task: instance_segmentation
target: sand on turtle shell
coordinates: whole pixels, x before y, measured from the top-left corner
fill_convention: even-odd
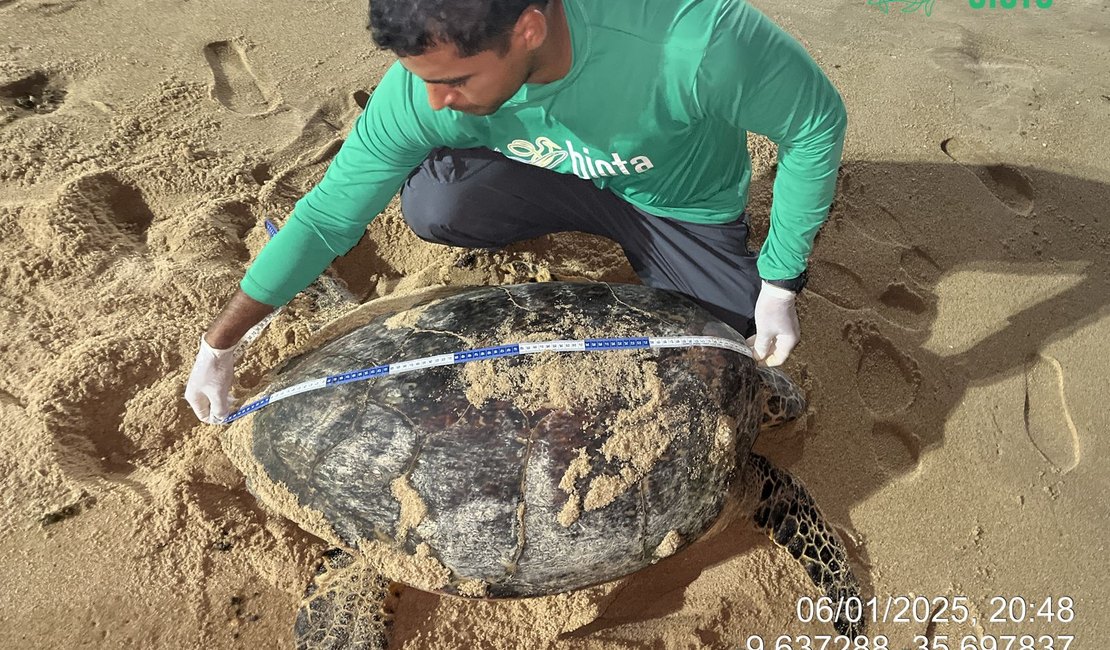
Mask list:
[[[390,329],[414,328],[422,315],[427,309],[430,304],[424,304],[399,312],[388,318],[384,322],[385,326]]]
[[[591,459],[583,447],[567,469],[559,484],[568,497],[557,518],[565,528],[576,523],[581,513],[606,507],[648,474],[667,451],[679,431],[693,427],[710,434],[711,461],[726,464],[735,463],[735,422],[730,418],[686,405],[663,406],[664,390],[653,351],[606,351],[602,352],[540,352],[508,363],[502,358],[464,364],[460,371],[468,401],[479,408],[490,398],[508,401],[527,413],[545,409],[574,411],[585,421],[601,414],[601,410],[622,402],[626,405],[607,415],[602,423],[605,431],[600,458]],[[502,323],[484,344],[550,340],[569,337],[579,338],[644,335],[638,322],[627,314],[598,325],[588,315],[571,312],[554,315],[544,313],[528,331],[514,331]],[[592,466],[603,458],[609,469],[595,471]],[[592,475],[588,485],[580,488],[578,481]]]
[[[407,476],[401,476],[391,481],[391,492],[400,504],[400,515],[395,536],[399,540],[404,539],[409,531],[417,527],[424,519],[427,513],[427,507],[420,495],[408,480]]]
[[[586,477],[590,470],[589,458],[585,448],[578,448],[576,458],[570,463],[559,484],[560,488],[569,495],[556,520],[565,527],[569,527],[577,521],[581,513],[581,498],[577,486],[578,480]]]
[[[654,550],[653,554],[655,558],[660,559],[673,555],[678,549],[684,545],[684,539],[678,531],[671,529],[664,537]]]
[[[712,433],[707,443],[715,451],[714,458],[726,463],[732,461],[716,450],[735,447],[728,422],[707,411],[683,405],[664,407],[663,397],[665,390],[652,351],[606,351],[602,352],[545,352],[529,355],[521,362],[507,363],[500,359],[478,361],[465,364],[461,371],[468,401],[479,408],[489,399],[506,400],[528,413],[545,409],[573,411],[582,415],[584,422],[601,414],[600,409],[621,401],[627,404],[602,420],[605,439],[600,448],[601,457],[592,460],[583,447],[565,472],[559,486],[569,496],[557,519],[566,528],[576,522],[581,512],[604,508],[648,474],[670,446],[678,432],[692,427]],[[594,470],[592,466],[603,458],[607,466],[616,463],[616,469]],[[593,475],[583,494],[576,482]]]
[[[489,590],[489,585],[486,581],[479,579],[468,579],[458,582],[457,587],[458,593],[463,596],[473,598],[484,598],[488,596]]]
[[[653,380],[633,394],[640,400],[634,407],[620,410],[606,421],[610,432],[608,439],[602,444],[601,450],[606,460],[620,462],[619,474],[602,475],[594,478],[583,501],[583,508],[588,511],[606,507],[649,472],[668,449],[680,430],[691,427],[693,422],[702,416],[695,415],[687,405],[675,405],[668,409],[662,408],[662,386],[657,376]]]
[[[561,410],[579,410],[588,416],[599,416],[599,407],[611,400],[618,389],[630,403],[645,401],[652,391],[658,389],[657,368],[649,353],[624,351],[588,352],[557,352],[547,351],[520,357],[521,361],[510,365],[499,359],[473,361],[460,366],[468,402],[479,408],[492,398],[509,401],[524,412],[536,412],[544,409]]]
[[[377,540],[359,539],[357,546],[367,564],[393,580],[426,591],[437,591],[447,586],[451,580],[451,571],[436,558],[433,549],[426,543],[422,543],[417,546],[415,555],[411,555],[396,547]]]

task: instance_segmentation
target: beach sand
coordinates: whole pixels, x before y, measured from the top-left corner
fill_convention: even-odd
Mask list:
[[[212,0],[0,0],[0,580],[0,648],[290,648],[292,617],[324,543],[259,505],[220,448],[218,428],[198,423],[181,395],[200,335],[267,238],[261,220],[283,221],[295,201],[317,181],[392,57],[371,46],[362,3]],[[1049,8],[981,9],[946,0],[926,15],[841,0],[826,5],[760,0],[755,3],[805,44],[845,97],[851,119],[836,203],[813,253],[810,288],[798,299],[803,339],[785,367],[807,390],[811,408],[802,422],[756,441],[756,449],[804,480],[847,543],[857,572],[883,614],[889,597],[965,598],[975,623],[911,622],[881,622],[871,627],[902,649],[918,634],[957,643],[965,635],[1074,635],[1076,648],[1097,648],[1110,637],[1107,535],[1110,531],[1110,416],[1103,403],[1110,391],[1110,159],[1110,6],[1093,0],[1060,1]],[[394,648],[735,648],[783,634],[832,634],[831,626],[799,622],[795,603],[817,593],[790,556],[738,521],[723,533],[617,583],[569,595],[508,603],[467,601],[405,589],[397,611]],[[480,255],[423,243],[407,230],[393,205],[334,271],[362,302],[438,285],[509,283],[559,278],[636,282],[617,247],[583,235],[563,234]],[[300,296],[250,348],[239,365],[239,398],[263,389],[263,376],[321,326],[311,299]],[[768,225],[774,145],[753,137],[754,177],[750,209],[758,243]],[[1023,597],[1030,605],[1021,622],[993,623],[998,598]]]

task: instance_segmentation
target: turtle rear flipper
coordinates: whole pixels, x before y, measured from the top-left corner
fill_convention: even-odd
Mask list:
[[[341,549],[333,548],[324,553],[314,578],[307,588],[294,625],[294,637],[296,650],[384,650],[388,647],[392,615],[397,585]]]
[[[811,580],[832,600],[834,610],[840,611],[835,604],[851,598],[861,599],[859,583],[852,571],[844,545],[823,517],[814,500],[800,480],[775,466],[762,456],[751,453],[745,468],[747,504],[754,506],[754,520],[757,527],[766,532],[774,543],[784,548],[802,564]],[[866,632],[860,605],[860,621],[853,622],[843,615],[833,624],[837,632],[852,639]]]

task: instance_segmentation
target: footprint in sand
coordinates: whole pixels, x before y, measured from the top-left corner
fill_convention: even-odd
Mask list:
[[[34,71],[6,79],[0,78],[0,126],[23,117],[51,113],[61,107],[66,96],[66,91],[61,80],[55,76],[43,71]]]
[[[3,389],[0,389],[0,404],[5,404],[19,407],[24,409],[24,405],[21,400],[11,393]]]
[[[994,157],[982,147],[970,141],[954,138],[948,138],[941,142],[941,148],[947,156],[975,175],[991,194],[1016,214],[1023,216],[1033,215],[1035,192],[1030,179],[1017,168],[994,161]]]
[[[88,273],[112,263],[122,254],[130,254],[145,248],[149,229],[155,218],[141,191],[115,172],[107,171],[82,176],[62,187],[55,200],[32,212],[24,230],[33,244],[49,253],[52,265],[57,270],[85,268]]]
[[[320,150],[318,162],[292,166],[276,173],[267,167],[266,174],[273,174],[265,183],[259,193],[258,198],[261,204],[271,209],[282,211],[290,211],[295,203],[317,184],[323,176],[328,162],[338,150],[342,143],[338,141]]]
[[[0,0],[0,12],[7,8],[18,8],[24,10],[31,10],[47,16],[64,13],[76,7],[82,0]]]
[[[319,115],[313,115],[290,144],[285,145],[273,158],[283,163],[263,161],[251,168],[251,178],[262,187],[258,199],[264,203],[285,203],[288,208],[315,184],[323,174],[324,166],[319,163],[330,161],[343,144],[339,129],[328,121],[319,119]],[[314,165],[320,169],[311,169]]]
[[[157,254],[167,254],[169,258],[185,263],[193,264],[199,261],[226,262],[233,260],[245,262],[251,258],[246,241],[248,234],[259,225],[260,219],[254,215],[250,206],[243,202],[231,201],[210,203],[190,212],[179,219],[161,221],[151,229],[150,251]]]
[[[930,61],[952,79],[952,102],[963,110],[967,118],[977,127],[995,133],[999,137],[1010,135],[1017,137],[1035,121],[1035,115],[1041,106],[1040,98],[1034,88],[1037,77],[1037,70],[1017,58],[987,53],[983,36],[962,27],[955,27],[955,32],[938,31],[936,38],[942,42],[947,40],[948,44],[928,50]]]
[[[923,296],[913,285],[915,278],[913,273],[906,272],[908,282],[902,281],[887,282],[881,290],[871,290],[860,275],[838,263],[825,260],[814,260],[811,264],[811,277],[810,290],[840,307],[853,310],[872,308],[888,321],[910,329],[918,330],[927,326],[930,319],[930,314],[935,313],[935,300]]]
[[[917,435],[901,426],[892,422],[881,421],[873,423],[871,440],[868,447],[876,466],[880,467],[889,477],[897,476],[913,470],[919,465],[921,450],[921,441]]]
[[[1079,435],[1070,413],[1065,395],[1063,369],[1058,360],[1051,356],[1035,355],[1026,362],[1025,373],[1024,425],[1028,438],[1045,460],[1064,473],[1069,472],[1077,466],[1081,458]]]
[[[41,373],[31,394],[37,396],[28,409],[41,419],[52,438],[52,446],[59,464],[72,478],[123,477],[133,470],[139,444],[126,431],[124,424],[128,403],[144,388],[163,378],[166,372],[160,353],[150,341],[119,338],[113,335],[101,335],[87,340],[72,347]]]
[[[857,179],[857,175],[864,178],[871,175],[863,163],[846,163],[841,167],[837,196],[830,212],[830,226],[850,228],[858,235],[880,245],[892,245],[897,246],[912,239],[912,234],[907,231],[896,214],[880,201],[873,199],[873,189],[868,182]],[[863,167],[862,171],[857,171],[857,167]]]
[[[879,296],[879,301],[884,305],[899,313],[907,314],[913,317],[920,317],[928,311],[929,306],[924,298],[903,282],[894,282],[887,285]]]
[[[899,266],[909,276],[920,285],[927,286],[935,286],[942,274],[940,265],[925,251],[917,246],[903,249],[900,255]]]
[[[854,310],[862,309],[868,302],[868,291],[864,288],[862,278],[857,274],[841,264],[824,260],[816,259],[811,262],[809,274],[810,280],[808,290],[828,300],[839,307]]]
[[[140,189],[113,172],[98,172],[78,179],[64,189],[59,200],[60,206],[77,215],[87,215],[95,222],[95,227],[105,230],[116,240],[125,240],[130,248],[139,249],[146,241],[148,231],[155,218]]]
[[[899,349],[881,333],[875,323],[863,321],[848,324],[844,330],[844,337],[860,354],[857,369],[857,390],[865,406],[874,414],[880,416],[896,415],[908,409],[916,399],[922,379],[918,364],[914,359]]]
[[[320,179],[329,162],[338,152],[344,141],[342,135],[344,124],[352,124],[361,111],[354,97],[349,101],[326,102],[315,109],[307,118],[294,139],[284,146],[275,154],[273,160],[261,162],[251,170],[252,177],[262,188],[259,195],[259,201],[276,209],[288,209]]]
[[[271,99],[268,92],[260,84],[249,63],[241,46],[229,41],[220,41],[207,44],[204,49],[204,56],[212,71],[214,80],[212,90],[213,98],[231,111],[246,115],[257,115],[265,112],[271,107]]]
[[[319,104],[307,115],[293,138],[267,160],[260,161],[252,167],[249,173],[260,188],[258,199],[267,211],[285,212],[320,180],[327,166],[343,145],[343,132],[359,117],[375,86],[369,92],[360,90],[343,99],[329,99]]]

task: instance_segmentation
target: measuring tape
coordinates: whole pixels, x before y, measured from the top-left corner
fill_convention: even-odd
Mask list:
[[[274,318],[280,314],[285,307],[279,306],[255,325],[249,329],[241,338],[235,350],[235,355],[238,360],[247,347],[257,339]],[[264,219],[264,225],[270,239],[271,239],[277,234],[278,230],[277,226],[269,219]]]
[[[250,403],[229,415],[221,424],[227,424],[274,403],[295,395],[315,390],[433,367],[462,364],[467,362],[547,352],[576,352],[630,350],[656,348],[676,348],[709,347],[726,349],[751,357],[751,350],[744,344],[724,338],[705,336],[674,336],[670,337],[642,337],[602,338],[514,343],[459,351],[371,367],[305,381],[270,394]]]

